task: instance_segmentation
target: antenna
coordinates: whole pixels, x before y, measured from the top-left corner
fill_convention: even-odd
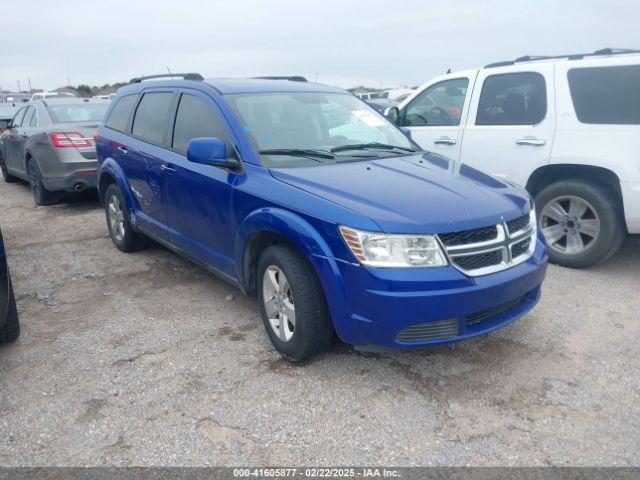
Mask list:
[[[172,80],[173,80],[173,75],[169,68],[169,66],[166,67],[166,68]]]

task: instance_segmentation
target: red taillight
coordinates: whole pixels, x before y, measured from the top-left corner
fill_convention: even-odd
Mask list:
[[[77,132],[54,132],[49,134],[53,146],[57,148],[72,147],[82,148],[91,147],[89,139],[85,138],[81,133]]]
[[[94,145],[97,145],[98,141],[98,133],[96,133],[98,132],[94,133],[93,137],[94,143]]]

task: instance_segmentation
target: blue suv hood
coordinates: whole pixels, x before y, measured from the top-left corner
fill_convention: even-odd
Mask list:
[[[529,211],[530,197],[523,188],[501,181],[463,164],[457,172],[452,172],[447,159],[438,155],[424,154],[331,165],[278,169],[271,169],[271,173],[276,179],[340,205],[366,217],[377,223],[382,231],[392,233],[443,233],[483,227],[519,217]]]

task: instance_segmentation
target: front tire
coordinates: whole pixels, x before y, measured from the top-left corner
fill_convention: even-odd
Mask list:
[[[10,278],[9,281],[9,293],[8,314],[5,325],[0,328],[0,344],[12,342],[16,340],[20,333],[20,328],[18,315],[14,292]]]
[[[29,177],[29,181],[35,204],[39,206],[47,206],[56,203],[57,199],[57,194],[46,189],[42,181],[42,176],[39,168],[35,160],[30,157],[27,161],[27,170]]]
[[[107,189],[105,193],[105,212],[107,224],[110,236],[113,242],[119,250],[128,253],[145,248],[148,244],[148,240],[140,234],[134,231],[131,226],[125,202],[117,185],[112,183]]]
[[[555,183],[547,187],[538,194],[535,201],[540,229],[545,237],[551,262],[571,268],[584,268],[605,261],[615,254],[625,239],[625,230],[619,214],[619,209],[610,191],[602,186],[592,182],[577,180],[568,180]]]
[[[267,248],[260,258],[257,269],[258,295],[264,324],[271,341],[280,354],[287,359],[295,362],[304,360],[328,349],[331,344],[334,332],[322,286],[313,268],[304,256],[293,248],[282,245],[274,245]]]

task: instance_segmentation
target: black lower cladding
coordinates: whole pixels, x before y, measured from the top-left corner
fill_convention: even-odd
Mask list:
[[[416,342],[453,337],[458,336],[458,322],[457,318],[450,318],[441,320],[411,325],[399,331],[396,337],[396,341],[409,342]]]
[[[418,342],[455,337],[459,335],[457,318],[450,318],[441,320],[411,325],[405,328],[400,330],[396,336],[396,341],[407,342]],[[495,317],[503,313],[521,303],[527,295],[524,295],[511,301],[493,307],[469,314],[465,318],[465,326],[471,326]]]
[[[525,296],[521,296],[513,300],[491,308],[483,310],[467,315],[465,319],[465,325],[468,326],[476,324],[482,321],[500,314],[519,304],[523,300]]]

